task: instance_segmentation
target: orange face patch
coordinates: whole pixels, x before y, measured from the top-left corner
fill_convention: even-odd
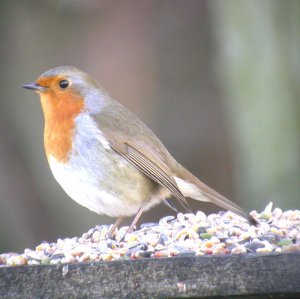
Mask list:
[[[58,85],[59,78],[53,77],[44,78],[38,79],[36,83],[47,88],[46,92],[40,92],[42,106],[45,118],[44,143],[48,159],[50,155],[60,162],[67,162],[72,148],[72,142],[75,125],[75,118],[84,108],[84,101],[82,97],[71,89],[60,89]]]

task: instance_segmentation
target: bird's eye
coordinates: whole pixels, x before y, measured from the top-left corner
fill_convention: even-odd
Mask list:
[[[61,80],[59,83],[60,88],[64,89],[68,87],[69,85],[69,81],[64,79],[65,80]]]

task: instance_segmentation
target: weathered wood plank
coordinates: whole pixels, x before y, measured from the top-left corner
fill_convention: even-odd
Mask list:
[[[159,259],[146,259],[125,261],[82,263],[54,266],[29,266],[0,268],[0,298],[73,298],[77,297],[84,298],[151,298],[155,297],[164,298],[196,297],[201,298],[207,297],[218,298],[225,296],[242,296],[242,298],[269,298],[271,293],[273,298],[287,298],[300,296],[300,252],[284,254],[260,255],[201,256],[195,257],[179,257]]]

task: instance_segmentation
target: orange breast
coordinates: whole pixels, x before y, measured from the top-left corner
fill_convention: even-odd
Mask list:
[[[72,143],[75,127],[75,117],[84,109],[84,102],[81,98],[74,96],[74,94],[65,92],[65,93],[58,95],[54,95],[50,93],[41,95],[41,101],[45,119],[44,140],[45,149],[48,160],[49,156],[53,156],[57,161],[65,163],[68,161],[70,153],[72,149]]]

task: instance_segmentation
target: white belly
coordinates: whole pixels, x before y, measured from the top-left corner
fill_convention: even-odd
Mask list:
[[[112,192],[102,190],[97,179],[92,175],[90,170],[78,169],[75,167],[58,162],[53,158],[49,158],[49,164],[55,178],[67,194],[75,201],[79,204],[99,214],[104,214],[113,217],[134,215],[138,210],[142,203],[142,202],[138,200],[128,202]]]

